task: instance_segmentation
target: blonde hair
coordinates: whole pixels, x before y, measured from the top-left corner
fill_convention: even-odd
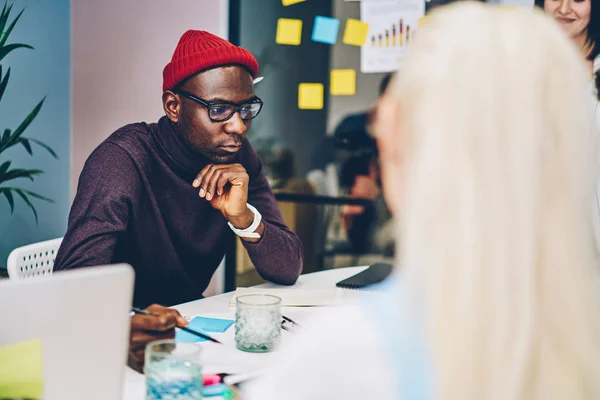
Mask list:
[[[436,398],[457,400],[476,399],[513,399],[568,400],[600,398],[600,282],[597,270],[591,223],[593,177],[591,115],[586,96],[590,91],[585,67],[578,52],[555,24],[537,11],[501,11],[493,6],[470,3],[452,5],[434,13],[417,35],[408,56],[386,96],[398,100],[401,124],[399,146],[408,146],[399,227],[399,261],[404,289],[414,301],[423,303]]]

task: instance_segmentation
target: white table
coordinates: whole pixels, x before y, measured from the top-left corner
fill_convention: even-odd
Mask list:
[[[213,334],[215,338],[222,341],[224,345],[207,342],[202,343],[203,350],[202,357],[205,372],[249,372],[263,369],[271,362],[274,353],[250,353],[237,350],[235,346],[234,329],[230,328],[223,334]],[[201,316],[234,319],[235,315],[235,309],[228,306],[232,293],[223,294],[179,305],[174,307],[183,315],[190,316]],[[335,287],[335,283],[362,271],[368,267],[363,266],[329,270],[300,276],[298,282],[290,289],[322,289]],[[145,383],[144,376],[127,367],[125,376],[123,400],[143,400],[145,396]],[[299,308],[284,308],[285,315],[299,322],[308,318],[316,313],[322,307],[301,307]],[[359,295],[357,291],[349,291],[337,288],[342,293],[344,301],[349,301]],[[269,288],[286,288],[286,287],[268,283],[257,286]],[[289,338],[290,332],[282,331],[282,342]]]

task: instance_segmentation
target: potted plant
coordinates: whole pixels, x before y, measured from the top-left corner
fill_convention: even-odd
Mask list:
[[[2,161],[2,155],[8,149],[14,146],[21,145],[29,155],[33,155],[32,144],[38,145],[50,153],[54,158],[58,158],[57,154],[46,144],[34,138],[23,136],[25,131],[37,116],[44,102],[45,96],[13,131],[7,127],[0,136],[0,197],[6,198],[12,214],[15,206],[15,197],[21,198],[32,211],[37,224],[38,220],[37,212],[31,200],[33,198],[45,201],[52,202],[52,200],[37,193],[18,187],[12,186],[12,181],[23,179],[33,180],[44,172],[40,169],[11,168],[11,160]],[[24,10],[23,10],[8,24],[13,4],[9,5],[7,0],[4,5],[0,14],[0,102],[4,94],[10,78],[10,67],[3,75],[2,60],[13,51],[21,48],[34,49],[30,45],[19,43],[8,43],[8,39]]]

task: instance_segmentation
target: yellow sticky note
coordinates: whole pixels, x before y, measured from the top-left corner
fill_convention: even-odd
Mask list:
[[[343,43],[356,46],[360,46],[364,45],[367,39],[369,24],[361,22],[360,20],[348,19],[346,22],[345,30],[343,39]]]
[[[279,18],[277,24],[276,43],[280,44],[291,45],[298,45],[301,43],[302,29],[302,20],[296,19]]]
[[[309,109],[316,110],[323,109],[324,89],[324,85],[320,83],[302,83],[299,85],[298,96],[298,107],[301,109]]]
[[[330,91],[331,95],[354,95],[356,91],[356,71],[352,69],[339,69],[337,70],[332,70],[330,76]]]
[[[40,339],[33,339],[28,341],[18,343],[7,346],[0,347],[0,398],[17,398],[40,399],[43,395],[43,372],[42,343]]]
[[[282,0],[283,7],[284,6],[288,6],[292,5],[306,1],[307,0]]]

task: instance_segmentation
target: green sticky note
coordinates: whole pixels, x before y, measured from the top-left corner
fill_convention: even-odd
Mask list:
[[[0,398],[16,398],[39,399],[43,396],[43,370],[42,343],[40,339],[34,339],[6,346],[0,348]]]

